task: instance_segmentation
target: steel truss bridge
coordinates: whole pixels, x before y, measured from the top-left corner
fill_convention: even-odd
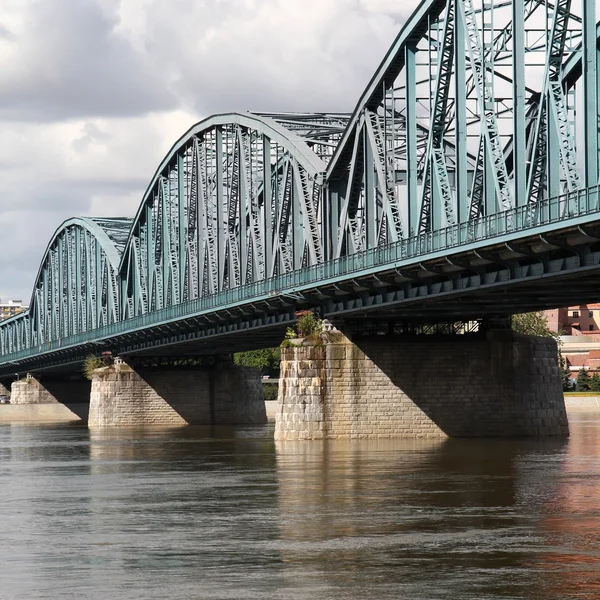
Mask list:
[[[216,354],[277,344],[299,308],[317,307],[328,318],[394,324],[466,321],[598,299],[600,266],[599,101],[597,1],[593,0],[424,0],[405,24],[350,115],[321,113],[293,114],[237,113],[216,115],[197,124],[177,141],[152,176],[135,218],[71,218],[61,225],[48,244],[35,281],[29,311],[0,323],[0,375],[63,367],[105,350],[131,355],[152,356]]]

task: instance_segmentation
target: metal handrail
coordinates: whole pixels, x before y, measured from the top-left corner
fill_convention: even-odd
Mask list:
[[[315,285],[325,285],[349,277],[359,277],[375,270],[385,270],[399,267],[416,259],[421,262],[452,251],[461,251],[490,240],[503,241],[505,236],[515,240],[515,233],[529,235],[536,230],[560,222],[566,228],[582,217],[590,217],[599,213],[600,186],[594,186],[544,200],[425,233],[411,236],[387,245],[369,249],[294,271],[241,286],[110,324],[100,328],[49,341],[15,352],[0,356],[0,364],[12,363],[36,355],[52,352],[70,347],[97,342],[151,327],[226,309],[241,304],[266,300],[270,297],[297,292]],[[18,318],[27,318],[27,312],[9,321],[16,327]]]

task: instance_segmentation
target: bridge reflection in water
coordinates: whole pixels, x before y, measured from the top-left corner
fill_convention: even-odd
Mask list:
[[[126,600],[134,594],[152,600],[165,597],[240,598],[275,600],[290,597],[300,600],[316,598],[381,599],[511,598],[557,600],[593,597],[600,584],[600,528],[597,499],[600,489],[600,416],[573,413],[570,440],[537,441],[451,440],[366,440],[302,444],[272,441],[272,427],[145,429],[90,431],[82,427],[0,427],[0,485],[3,495],[0,535],[11,548],[0,574],[3,594],[9,598],[61,597]]]

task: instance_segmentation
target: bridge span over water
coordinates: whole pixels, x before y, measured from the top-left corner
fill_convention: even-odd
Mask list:
[[[313,113],[299,114],[232,113],[212,116],[194,126],[175,143],[152,177],[134,217],[73,218],[63,222],[47,245],[34,285],[29,310],[0,323],[0,376],[74,365],[105,350],[127,355],[204,355],[277,345],[299,309],[313,308],[337,322],[383,322],[392,330],[410,324],[476,320],[597,299],[600,264],[599,101],[597,1],[593,0],[499,0],[483,3],[472,0],[424,0],[405,24],[350,114]]]

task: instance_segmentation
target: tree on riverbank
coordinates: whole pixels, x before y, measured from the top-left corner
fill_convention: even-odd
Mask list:
[[[511,326],[514,331],[526,335],[549,337],[557,337],[559,333],[549,330],[547,319],[543,311],[537,311],[539,312],[526,313],[513,315],[511,318]]]
[[[265,349],[250,351],[236,353],[233,355],[234,363],[238,365],[257,368],[261,370],[262,375],[267,375],[271,377],[278,377],[280,368],[280,348],[272,348],[270,349]]]
[[[573,386],[570,378],[571,372],[566,363],[565,359],[560,351],[560,343],[558,356],[559,360],[559,372],[563,391],[573,391]]]
[[[578,373],[576,387],[576,391],[590,391],[590,378],[586,368],[581,368]]]

